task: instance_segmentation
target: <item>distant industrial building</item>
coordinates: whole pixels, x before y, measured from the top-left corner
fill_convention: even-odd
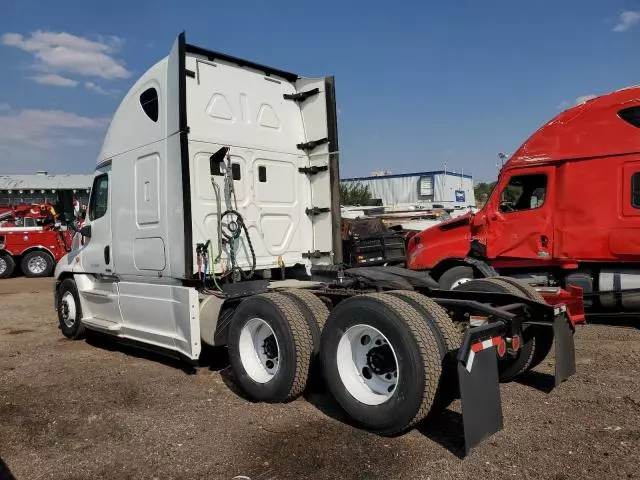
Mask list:
[[[379,200],[383,205],[388,206],[407,204],[423,204],[428,208],[432,206],[440,206],[447,208],[475,206],[475,200],[472,176],[454,172],[441,170],[437,171],[383,175],[375,175],[371,176],[341,179],[341,183],[348,185],[357,185],[368,186],[373,198]]]
[[[34,175],[0,175],[0,206],[27,204],[41,204],[46,202],[52,204],[60,214],[73,214],[73,200],[77,199],[81,205],[87,205],[94,175],[50,175],[43,170]]]

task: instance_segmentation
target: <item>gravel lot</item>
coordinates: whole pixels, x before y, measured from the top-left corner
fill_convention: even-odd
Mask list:
[[[0,281],[0,456],[17,479],[231,479],[238,475],[260,480],[277,479],[394,478],[401,479],[480,478],[608,478],[640,478],[640,329],[629,322],[626,326],[592,324],[579,329],[576,339],[578,373],[554,392],[545,393],[553,363],[546,361],[522,382],[503,385],[502,392],[505,428],[462,460],[460,414],[450,409],[438,421],[397,438],[382,438],[345,425],[336,406],[325,394],[316,393],[287,405],[252,404],[235,394],[226,375],[224,352],[216,352],[204,366],[193,369],[162,357],[103,340],[69,341],[61,336],[52,306],[52,281],[19,278]]]

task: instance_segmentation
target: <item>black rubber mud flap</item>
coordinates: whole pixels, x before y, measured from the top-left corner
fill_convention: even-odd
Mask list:
[[[458,376],[461,399],[465,445],[465,454],[468,455],[472,449],[490,436],[503,428],[503,421],[499,383],[497,356],[495,348],[491,347],[475,353],[472,358],[470,371],[467,370],[469,362],[458,361]]]
[[[566,380],[576,372],[576,360],[575,355],[574,332],[566,316],[564,315],[556,315],[554,321],[555,351],[555,385],[556,387]]]

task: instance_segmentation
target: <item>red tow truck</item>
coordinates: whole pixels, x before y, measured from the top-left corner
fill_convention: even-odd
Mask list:
[[[44,205],[26,205],[4,208],[0,215],[0,279],[9,278],[19,267],[26,277],[43,277],[51,275],[55,265],[70,249],[72,232],[59,224],[51,213],[50,205]]]
[[[407,266],[414,270],[427,270],[443,289],[455,288],[471,279],[501,275],[519,278],[536,287],[543,293],[562,288],[579,287],[583,290],[586,310],[595,313],[622,314],[640,310],[640,87],[630,87],[596,98],[562,112],[532,135],[503,166],[497,183],[485,206],[475,214],[468,214],[426,229],[410,239],[407,246]]]

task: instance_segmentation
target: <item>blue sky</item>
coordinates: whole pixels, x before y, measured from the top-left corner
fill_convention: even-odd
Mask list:
[[[408,2],[288,1],[183,1],[111,0],[107,2],[4,0],[0,20],[0,174],[29,173],[42,169],[58,173],[92,172],[107,122],[126,91],[143,71],[167,54],[177,34],[185,29],[188,42],[308,76],[336,75],[342,176],[364,176],[378,168],[396,173],[441,169],[446,161],[447,169],[468,172],[481,181],[496,176],[497,152],[512,152],[540,125],[581,98],[640,83],[640,1],[599,0],[522,2],[506,1]]]

